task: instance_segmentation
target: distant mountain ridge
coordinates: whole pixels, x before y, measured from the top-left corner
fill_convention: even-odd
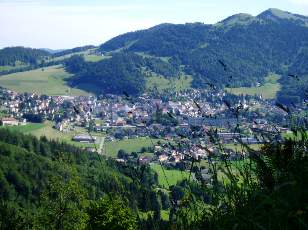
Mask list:
[[[55,49],[57,50],[53,49],[45,48],[40,48],[40,50],[44,50],[50,53],[50,54],[54,54],[67,50],[65,49]]]
[[[287,19],[297,21],[301,23],[307,23],[308,21],[308,17],[306,16],[291,13],[287,11],[283,11],[279,9],[272,8],[268,10],[263,12],[256,17],[265,20],[263,19],[267,19],[274,20],[278,18],[281,19]]]
[[[165,61],[172,68],[178,69],[178,75],[189,75],[193,77],[192,87],[207,88],[209,83],[215,84],[219,87],[229,86],[233,87],[242,86],[252,86],[264,82],[264,78],[270,71],[286,76],[290,71],[294,74],[303,74],[303,84],[306,88],[306,76],[308,72],[304,67],[308,62],[307,58],[308,36],[308,17],[275,9],[268,9],[255,17],[247,14],[240,14],[234,15],[218,23],[211,25],[201,23],[171,24],[166,23],[144,30],[124,34],[116,37],[106,42],[99,47],[100,52],[110,55],[117,53],[137,54],[143,57],[160,59]],[[99,81],[105,82],[106,75],[92,73],[96,88]],[[72,81],[76,86],[82,78],[82,73],[75,72],[79,77]],[[132,72],[144,74],[140,67]],[[99,73],[99,66],[93,66],[94,72]],[[294,96],[303,97],[302,93],[293,92]],[[150,74],[154,75],[158,73],[152,70]],[[101,93],[106,88],[102,84]],[[227,68],[222,67],[221,62],[225,64]],[[116,76],[109,75],[113,80]],[[142,68],[149,69],[147,65]],[[282,77],[282,83],[286,80]],[[167,78],[171,76],[163,76]]]
[[[297,101],[303,99],[308,86],[308,17],[276,9],[269,9],[256,16],[245,14],[237,14],[229,17],[215,24],[192,23],[180,24],[164,23],[148,29],[122,34],[104,43],[98,47],[90,46],[79,47],[52,54],[47,52],[43,54],[55,57],[65,57],[56,60],[65,63],[67,70],[75,75],[69,82],[73,86],[81,88],[85,87],[89,91],[97,93],[120,93],[125,90],[137,94],[143,93],[148,90],[147,83],[149,78],[158,77],[167,79],[188,76],[192,78],[192,87],[199,88],[205,88],[212,84],[219,88],[227,87],[254,86],[264,82],[265,76],[272,72],[282,75],[280,81],[282,89],[278,96],[285,99],[287,94]],[[83,52],[90,49],[93,54],[105,56],[94,63],[77,58],[66,61],[71,55]],[[288,75],[300,75],[300,82],[294,82]],[[0,50],[0,62],[2,50]]]
[[[84,51],[95,48],[95,46],[91,45],[85,45],[87,46],[78,47],[70,49],[66,49],[59,52],[54,53],[53,56],[58,57],[70,54]]]

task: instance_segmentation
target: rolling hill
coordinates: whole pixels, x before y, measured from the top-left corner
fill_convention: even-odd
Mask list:
[[[286,102],[291,101],[298,102],[304,99],[308,88],[308,17],[275,9],[269,9],[256,16],[245,14],[237,14],[229,17],[215,24],[192,23],[182,24],[163,24],[144,30],[127,33],[116,37],[98,47],[90,46],[79,47],[52,54],[45,51],[32,50],[33,55],[37,58],[35,63],[40,63],[39,66],[26,62],[21,59],[12,59],[17,64],[29,66],[33,69],[39,67],[61,64],[65,64],[65,70],[72,75],[68,80],[69,85],[90,92],[98,94],[112,93],[121,94],[125,91],[133,95],[137,95],[149,90],[159,89],[164,90],[183,89],[191,87],[198,88],[207,88],[210,82],[220,88],[226,88],[245,89],[267,84],[266,78],[270,72],[281,76],[278,81],[280,85],[276,94],[279,100]],[[0,69],[7,71],[15,71],[11,63],[3,63]],[[287,75],[294,75],[299,76],[297,81]],[[181,87],[171,87],[177,85],[187,79]],[[172,85],[166,87],[159,84]]]
[[[43,62],[50,56],[50,53],[45,50],[28,48],[22,47],[6,47],[8,48],[0,49],[0,76],[2,72],[3,73],[6,73],[19,72],[19,71],[31,69],[32,67],[42,63]]]
[[[83,56],[87,62],[96,62],[110,57],[106,56],[102,56],[98,53],[96,53],[96,48],[93,46],[85,46],[83,47],[78,47],[73,49],[58,51],[53,53],[47,49],[33,49],[21,47],[3,48],[0,52],[4,55],[2,60],[10,60],[10,55],[15,58],[15,64],[5,63],[9,65],[0,65],[0,86],[18,92],[33,92],[50,95],[72,95],[76,96],[81,95],[88,95],[88,93],[82,90],[71,87],[67,84],[69,79],[72,75],[63,68],[65,61],[75,55]],[[26,62],[21,54],[21,53],[28,52],[33,56],[32,62]],[[34,55],[37,53],[42,53],[44,56]],[[8,52],[11,54],[6,57],[4,54]],[[1,61],[1,54],[0,59]]]
[[[52,66],[45,68],[38,69],[10,74],[6,75],[0,77],[0,86],[6,88],[22,93],[23,92],[35,92],[41,94],[52,95],[50,96],[59,95],[75,95],[73,96],[82,95],[87,95],[87,93],[81,90],[72,88],[66,85],[66,80],[72,75],[65,71],[61,65]]]
[[[72,49],[60,50],[53,50],[45,48],[41,49],[35,49],[23,47],[9,47],[0,49],[0,76],[14,73],[28,71],[40,68],[58,65],[63,64],[65,60],[66,60],[75,55],[79,55],[84,56],[87,61],[95,62],[109,57],[107,56],[105,57],[100,54],[100,52],[97,52],[97,47],[89,45],[88,46],[78,47]]]
[[[105,83],[107,82],[109,89],[122,75],[123,85],[118,87],[115,93],[130,89],[133,80],[140,79],[140,86],[138,86],[137,94],[143,92],[148,77],[162,77],[166,79],[175,78],[181,75],[192,75],[192,87],[201,88],[207,87],[209,82],[221,88],[225,86],[232,87],[253,87],[260,83],[266,84],[265,78],[270,72],[282,75],[279,81],[282,85],[282,89],[277,95],[285,97],[285,92],[290,92],[289,85],[284,84],[288,79],[288,74],[300,74],[303,79],[302,83],[306,82],[308,71],[306,67],[308,42],[308,17],[294,14],[276,9],[270,9],[255,17],[247,14],[240,14],[234,15],[216,24],[208,25],[200,23],[184,24],[162,24],[149,29],[124,34],[114,38],[101,45],[98,50],[104,54],[113,56],[112,61],[103,60],[94,64],[85,64],[82,71],[72,71],[77,77],[70,79],[73,86],[86,81],[88,90],[91,84],[100,89],[100,93],[109,92]],[[106,74],[100,73],[108,62],[113,63],[115,67]],[[304,94],[292,91],[291,95],[301,98]],[[122,56],[128,57],[124,62]],[[155,62],[155,69],[151,63]],[[135,55],[141,56],[138,60]]]

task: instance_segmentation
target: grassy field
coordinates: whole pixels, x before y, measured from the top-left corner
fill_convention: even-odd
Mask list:
[[[147,78],[146,87],[148,89],[152,89],[157,88],[158,91],[161,92],[164,90],[173,89],[178,92],[186,89],[191,87],[192,77],[190,76],[182,76],[179,78],[177,78],[167,79],[161,76],[155,76]]]
[[[111,58],[110,57],[106,57],[95,55],[86,55],[84,56],[85,60],[85,61],[90,62],[97,62],[107,58]]]
[[[30,123],[26,125],[15,126],[9,127],[8,128],[13,131],[18,131],[24,133],[32,133],[36,131],[37,130],[41,129],[45,127],[45,124],[39,123]]]
[[[11,70],[17,67],[11,66],[0,66],[0,73],[2,71],[6,71]]]
[[[69,58],[75,55],[85,55],[85,56],[89,54],[90,50],[86,50],[86,51],[77,52],[68,54],[62,56],[51,58],[50,57],[49,61],[61,61]]]
[[[78,128],[77,127],[75,131],[67,132],[60,132],[57,130],[53,128],[53,123],[49,121],[44,122],[46,123],[28,123],[27,125],[21,126],[16,126],[8,127],[8,129],[15,131],[21,132],[25,134],[29,134],[33,135],[37,137],[46,136],[48,139],[62,141],[66,142],[75,146],[82,147],[93,147],[93,144],[83,143],[76,142],[72,141],[72,137],[76,135],[86,133],[86,130],[82,128]],[[96,136],[98,135],[94,134],[92,135]]]
[[[154,163],[156,164],[151,164],[151,168],[158,174],[158,181],[160,185],[165,187],[168,188],[168,183],[169,183],[170,186],[175,185],[180,181],[184,179],[188,179],[189,175],[189,173],[185,171],[176,170],[174,169],[170,170],[164,169],[166,176],[165,178],[162,167],[158,164]],[[166,181],[166,177],[167,178],[168,182]]]
[[[249,159],[244,159],[246,160],[232,161],[228,161],[228,165],[229,164],[233,175],[239,179],[239,182],[242,182],[242,175],[240,174],[240,170],[243,170],[243,167],[246,166],[246,167],[249,165],[250,161]],[[227,170],[226,169],[225,162],[218,160],[217,162],[216,160],[217,174],[218,180],[223,183],[228,183],[231,181],[230,180],[226,174]],[[208,160],[200,160],[202,161],[196,164],[200,167],[211,168],[212,168],[208,162]],[[255,163],[252,163],[252,167],[254,167]]]
[[[159,57],[147,54],[143,52],[136,52],[137,54],[145,58],[158,58],[163,61],[166,62],[167,62],[172,58],[170,57]]]
[[[244,150],[245,152],[246,148],[240,144],[225,144],[224,147],[229,149],[233,149],[231,150],[238,152],[242,152]],[[262,146],[262,144],[253,144],[249,145],[250,148],[254,150],[260,150],[260,149]]]
[[[6,71],[10,70],[15,69],[26,67],[29,65],[26,65],[26,64],[19,61],[16,61],[15,64],[15,66],[8,65],[4,66],[0,66],[0,72],[2,71]]]
[[[52,58],[48,61],[59,61],[67,59],[75,55],[80,55],[84,57],[85,59],[85,61],[91,62],[95,62],[112,57],[110,56],[106,56],[96,55],[92,53],[97,49],[95,47],[94,49],[84,50],[86,51],[77,52],[65,55],[58,57]]]
[[[38,137],[45,136],[50,139],[63,141],[70,142],[72,137],[74,136],[74,133],[72,132],[68,133],[60,132],[57,130],[53,128],[53,123],[49,121],[48,121],[44,123],[44,127],[38,130],[31,131],[30,133],[33,135]]]
[[[292,132],[293,133],[287,133],[283,134],[284,139],[285,138],[288,138],[296,140],[302,140],[303,136],[302,133],[298,132],[296,136],[296,134]],[[308,138],[308,131],[304,131],[307,133],[305,134],[303,135],[306,135]]]
[[[153,142],[154,143],[156,143],[160,140],[154,139],[152,139],[152,142],[150,138],[146,138],[140,137],[142,138],[132,139],[123,140],[108,142],[106,142],[105,145],[106,154],[111,157],[117,157],[117,154],[120,149],[125,150],[127,153],[136,152],[140,151],[142,147],[151,147]]]
[[[64,70],[62,66],[51,66],[51,67],[22,72],[6,75],[0,77],[0,86],[22,93],[23,92],[35,92],[39,94],[54,95],[87,95],[89,94],[79,89],[71,88],[66,85],[65,79],[72,76]]]
[[[143,220],[147,220],[149,215],[152,216],[154,215],[154,212],[152,211],[145,212],[139,211],[138,213],[140,218]],[[161,214],[160,212],[162,220],[166,221],[170,220],[169,219],[170,210],[161,210]]]
[[[53,123],[48,121],[44,123],[44,127],[40,129],[31,131],[30,133],[33,135],[38,137],[45,136],[49,139],[57,140],[66,142],[73,145],[80,147],[92,147],[94,146],[93,144],[74,142],[76,141],[72,141],[72,137],[73,137],[79,134],[83,134],[87,132],[84,128],[79,128],[81,127],[76,128],[74,131],[68,132],[61,132],[53,128]]]
[[[278,82],[280,76],[275,74],[271,74],[264,80],[266,81],[265,84],[259,87],[250,87],[230,88],[226,88],[226,90],[230,93],[237,95],[242,95],[240,94],[249,95],[263,95],[261,96],[265,99],[272,99],[276,98],[277,92],[281,89],[281,85]]]

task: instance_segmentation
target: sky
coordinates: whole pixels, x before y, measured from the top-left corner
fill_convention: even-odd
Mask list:
[[[255,16],[269,8],[277,8],[291,12],[304,15],[308,15],[308,0],[195,0],[101,0],[0,0],[0,48],[11,46],[21,46],[37,48],[65,49],[87,45],[99,45],[112,38],[123,33],[144,29],[148,28],[161,23],[179,23],[200,22],[211,24],[220,21],[227,17],[237,13],[248,13]]]

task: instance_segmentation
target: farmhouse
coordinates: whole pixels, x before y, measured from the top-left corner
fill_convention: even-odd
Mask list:
[[[168,160],[168,156],[164,154],[159,156],[159,161],[164,162]]]
[[[90,143],[94,143],[96,141],[96,137],[93,136],[93,137],[89,135],[82,134],[80,135],[75,136],[71,139],[74,141],[79,142]]]
[[[122,118],[118,118],[116,121],[115,125],[118,126],[124,126],[126,123],[124,119]]]
[[[1,125],[4,126],[17,126],[19,124],[18,120],[17,120],[14,118],[2,118],[1,121]]]

